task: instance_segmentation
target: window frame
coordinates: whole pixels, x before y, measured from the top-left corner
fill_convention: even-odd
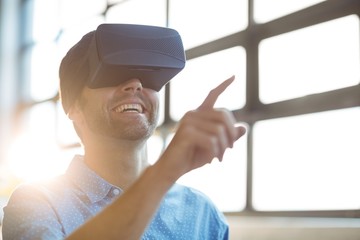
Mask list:
[[[237,121],[242,121],[248,124],[247,188],[246,193],[246,206],[244,210],[240,212],[225,212],[225,214],[232,216],[271,216],[294,217],[343,217],[347,218],[360,217],[360,209],[348,210],[275,211],[259,211],[254,209],[252,205],[252,175],[253,171],[252,156],[253,147],[252,131],[254,124],[258,121],[325,111],[349,108],[360,106],[360,84],[353,86],[330,91],[268,104],[261,103],[259,96],[259,43],[263,40],[272,37],[350,15],[355,14],[360,18],[360,3],[356,0],[328,0],[273,20],[265,23],[256,23],[254,20],[254,5],[253,0],[249,0],[249,16],[247,29],[202,45],[187,50],[186,55],[188,60],[196,58],[207,54],[237,46],[241,46],[245,48],[246,52],[246,102],[244,107],[233,111]],[[168,114],[164,118],[169,120],[164,124],[173,122]]]

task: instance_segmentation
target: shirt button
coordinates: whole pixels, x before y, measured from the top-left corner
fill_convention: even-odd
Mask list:
[[[115,196],[119,195],[120,194],[120,190],[115,188],[116,189],[112,189],[114,190],[112,191]]]

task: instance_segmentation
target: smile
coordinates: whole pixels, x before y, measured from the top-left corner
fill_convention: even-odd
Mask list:
[[[143,113],[143,107],[139,104],[133,103],[135,104],[125,104],[118,106],[115,108],[114,107],[114,111],[118,113],[131,112]]]

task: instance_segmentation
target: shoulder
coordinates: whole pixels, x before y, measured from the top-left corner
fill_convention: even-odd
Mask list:
[[[191,187],[179,184],[174,184],[172,188],[170,190],[167,195],[169,197],[175,197],[185,200],[183,201],[188,201],[190,200],[199,204],[204,204],[208,205],[212,207],[216,207],[215,206],[210,198],[205,194],[199,190]]]
[[[16,187],[12,193],[9,200],[9,204],[20,201],[27,200],[27,201],[32,200],[44,200],[54,198],[57,196],[61,196],[64,197],[65,192],[69,190],[65,187],[68,183],[67,179],[63,176],[59,176],[45,181],[40,181],[28,183],[23,183]]]
[[[59,176],[45,181],[32,182],[30,183],[24,183],[18,186],[12,193],[4,209],[4,218],[11,216],[12,217],[19,218],[25,216],[36,218],[39,214],[46,215],[46,217],[52,216],[55,218],[58,213],[58,209],[62,209],[62,206],[71,200],[75,191],[67,186],[71,186],[65,176]]]
[[[32,216],[32,213],[42,212],[47,213],[52,211],[54,203],[58,202],[61,198],[65,198],[66,195],[64,185],[66,184],[63,179],[61,177],[47,181],[27,183],[24,183],[18,186],[12,193],[9,199],[7,204],[4,208],[4,217],[11,215],[12,216],[18,216],[27,214]]]
[[[218,209],[209,197],[202,192],[194,188],[178,184],[175,184],[169,191],[164,198],[157,215],[156,214],[155,222],[162,222],[158,219],[166,219],[167,223],[174,223],[174,232],[182,231],[187,233],[191,232],[192,237],[196,236],[196,239],[227,239],[228,233],[228,224],[225,217],[222,212],[218,210]]]
[[[29,236],[35,234],[38,236],[42,235],[62,237],[61,224],[59,221],[56,211],[55,212],[52,201],[56,195],[60,197],[60,194],[55,194],[56,190],[54,183],[56,182],[48,182],[49,185],[42,183],[27,183],[19,185],[13,192],[7,204],[4,208],[3,229],[4,238],[19,239],[23,236]]]
[[[175,184],[170,190],[166,196],[164,201],[168,204],[170,203],[174,205],[182,206],[183,209],[192,209],[196,212],[200,214],[206,215],[210,218],[219,220],[222,222],[226,222],[225,218],[223,214],[217,207],[209,197],[201,191],[191,187],[179,184]]]

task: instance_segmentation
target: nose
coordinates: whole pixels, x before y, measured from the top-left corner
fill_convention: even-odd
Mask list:
[[[138,91],[141,91],[143,89],[141,81],[139,79],[133,78],[135,79],[131,79],[126,82],[125,83],[122,88],[122,90],[127,92],[130,91],[134,93]]]

